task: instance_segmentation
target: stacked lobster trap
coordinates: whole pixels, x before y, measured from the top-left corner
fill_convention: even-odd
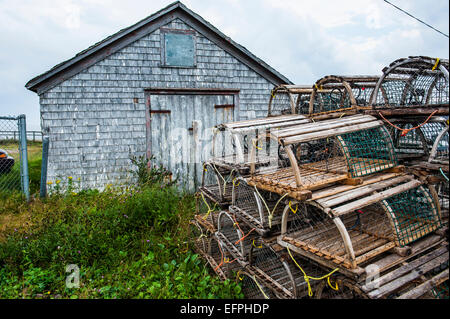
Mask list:
[[[311,87],[283,85],[274,88],[269,96],[268,114],[266,118],[221,124],[215,128],[211,158],[204,165],[202,184],[197,194],[197,212],[192,222],[194,246],[221,278],[239,281],[247,298],[419,298],[434,296],[448,286],[448,242],[446,236],[448,219],[448,61],[423,57],[399,59],[383,70],[383,76],[325,76]]]

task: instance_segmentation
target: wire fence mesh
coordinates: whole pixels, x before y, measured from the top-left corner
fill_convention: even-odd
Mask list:
[[[21,163],[19,143],[19,130],[17,118],[12,118],[0,117],[0,131],[9,133],[0,135],[0,191],[21,191],[21,170],[20,163]]]
[[[23,115],[16,117],[0,117],[0,145],[0,192],[5,193],[21,191],[29,198],[29,187],[27,159],[27,152],[26,131],[25,116]]]

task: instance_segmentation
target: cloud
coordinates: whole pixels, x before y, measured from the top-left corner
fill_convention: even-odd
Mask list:
[[[448,39],[380,0],[319,0],[315,1],[297,0],[274,1],[270,0],[184,0],[184,4],[198,14],[297,84],[311,84],[324,75],[333,74],[379,74],[382,68],[396,59],[411,55],[425,55],[448,58],[449,46]],[[0,115],[7,113],[14,107],[14,114],[26,113],[29,125],[39,128],[39,108],[37,96],[23,87],[27,81],[110,35],[141,20],[173,2],[173,0],[39,0],[0,0],[0,84],[2,88],[0,95]],[[391,2],[444,32],[449,29],[448,0],[435,0],[432,5],[427,0],[391,0]]]

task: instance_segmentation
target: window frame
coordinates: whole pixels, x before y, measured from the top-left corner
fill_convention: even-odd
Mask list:
[[[161,36],[161,67],[172,68],[187,68],[191,69],[197,67],[197,49],[196,32],[192,30],[173,29],[167,28],[160,28]],[[166,64],[166,46],[165,44],[166,34],[170,34],[172,33],[188,35],[191,35],[193,39],[193,65],[170,65]]]

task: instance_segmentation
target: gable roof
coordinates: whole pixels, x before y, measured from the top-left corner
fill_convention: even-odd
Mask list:
[[[162,26],[177,18],[182,20],[211,41],[256,72],[274,84],[293,84],[291,81],[271,67],[244,47],[230,39],[211,24],[194,12],[178,1],[171,4],[148,17],[127,28],[123,29],[86,49],[78,53],[74,57],[55,66],[48,71],[30,80],[25,86],[28,89],[39,94],[44,92],[64,81],[88,67],[114,53],[142,37],[156,30]]]

